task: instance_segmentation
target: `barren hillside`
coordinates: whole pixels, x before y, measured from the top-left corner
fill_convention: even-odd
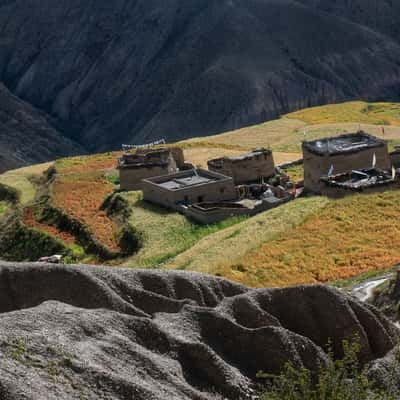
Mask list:
[[[50,118],[27,103],[22,101],[13,95],[0,82],[0,172],[20,166],[30,165],[57,158],[64,155],[75,155],[84,152],[83,147],[64,136],[52,125],[55,121]]]
[[[337,290],[322,286],[253,290],[222,279],[196,273],[129,270],[94,267],[0,263],[0,397],[4,400],[64,399],[163,400],[249,400],[255,393],[257,372],[278,373],[288,360],[314,371],[329,361],[324,350],[330,340],[336,358],[342,357],[342,340],[357,336],[361,343],[360,362],[365,363],[386,356],[375,362],[369,372],[381,382],[390,375],[398,383],[398,371],[388,371],[390,352],[398,341],[398,329],[375,309]]]
[[[350,6],[348,2],[275,0],[181,0],[93,1],[63,0],[55,2],[48,0],[1,0],[0,5],[0,79],[15,95],[54,118],[64,135],[91,151],[118,147],[122,142],[142,142],[161,137],[173,140],[225,131],[266,120],[277,115],[307,106],[353,98],[376,99],[397,99],[399,94],[400,74],[400,52],[398,28],[398,6],[392,2],[377,2],[359,0]],[[26,132],[16,141],[17,145],[29,140],[32,134]],[[2,146],[1,153],[10,160],[12,151]],[[14,136],[11,130],[5,132],[10,137]]]

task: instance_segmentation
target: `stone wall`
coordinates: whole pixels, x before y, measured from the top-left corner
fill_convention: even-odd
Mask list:
[[[175,172],[175,170],[169,166],[143,166],[136,168],[123,168],[119,170],[120,178],[120,189],[122,190],[131,191],[142,190],[142,179],[146,179],[152,177],[160,176]]]
[[[390,153],[390,156],[392,164],[397,168],[400,168],[400,149],[396,149],[394,152]]]
[[[178,147],[174,147],[170,148],[171,153],[174,160],[178,169],[180,169],[184,168],[185,164],[185,162],[184,153],[182,149]]]
[[[120,164],[119,168],[120,186],[121,190],[133,191],[142,189],[142,180],[149,178],[171,174],[176,172],[181,168],[185,167],[184,153],[181,148],[176,147],[174,148],[148,149],[142,150],[135,154],[124,156],[129,160],[124,164]],[[131,157],[130,162],[128,157]]]
[[[232,177],[236,185],[242,184],[250,182],[261,181],[262,178],[269,178],[275,174],[275,165],[272,153],[267,151],[262,154],[256,154],[241,158],[233,158],[225,157],[220,159],[212,160],[208,163],[208,168],[213,171]]]

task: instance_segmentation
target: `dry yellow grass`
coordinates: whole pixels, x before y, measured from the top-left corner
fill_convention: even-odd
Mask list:
[[[185,159],[190,162],[196,166],[199,166],[203,168],[207,168],[207,161],[216,158],[227,156],[235,156],[239,155],[243,153],[243,151],[237,150],[231,150],[222,148],[214,147],[195,147],[191,148],[188,148],[184,150]]]
[[[276,154],[280,153],[286,157],[282,162],[291,161],[301,156],[301,144],[304,139],[304,131],[306,131],[306,139],[311,140],[323,137],[334,136],[345,133],[353,132],[360,128],[374,135],[380,136],[394,144],[400,144],[400,103],[380,103],[348,102],[345,103],[312,108],[289,114],[279,119],[229,132],[207,137],[196,138],[181,142],[184,146],[224,148],[232,150],[246,151],[259,147],[270,147]],[[385,135],[382,135],[381,125],[385,125]]]
[[[110,152],[106,153],[90,155],[74,157],[64,158],[56,161],[55,165],[57,172],[63,174],[80,173],[84,173],[109,170],[116,168],[117,164],[117,160],[122,154],[122,152]]]
[[[35,185],[31,182],[31,177],[40,175],[50,167],[53,163],[44,163],[9,171],[0,175],[0,183],[8,185],[17,189],[20,194],[20,200],[23,205],[28,204],[33,201],[36,194],[36,189]]]
[[[352,122],[382,125],[400,125],[400,103],[368,103],[360,101],[354,101],[348,102],[309,108],[295,112],[286,115],[286,117],[300,120],[312,125],[319,124],[342,123]]]
[[[253,287],[276,286],[285,286],[304,283],[312,283],[332,281],[354,277],[366,272],[387,269],[400,262],[400,227],[398,223],[400,216],[400,189],[376,194],[351,196],[337,201],[319,197],[301,199],[284,206],[249,219],[237,225],[208,236],[170,262],[166,267],[193,270],[220,275]]]
[[[278,234],[286,231],[292,227],[302,223],[307,216],[317,213],[328,203],[327,199],[320,197],[314,197],[312,198],[307,198],[286,204],[280,207],[248,219],[236,225],[205,237],[188,250],[179,255],[165,266],[172,269],[184,269],[198,271],[206,273],[214,274],[222,270],[223,266],[230,266],[235,264],[253,250],[258,248],[263,244],[274,238]],[[237,280],[235,276],[230,277]]]
[[[274,285],[283,286],[302,283],[324,282],[353,277],[365,272],[388,268],[400,263],[400,227],[398,223],[400,216],[400,189],[376,194],[351,196],[340,200],[332,201],[316,215],[308,218],[302,224],[287,231],[248,254],[239,262],[240,270],[234,265],[220,270],[225,276],[250,283],[254,286]]]
[[[243,154],[246,150],[232,150],[226,149],[222,147],[207,147],[203,148],[199,147],[195,147],[191,148],[184,149],[185,159],[192,163],[196,166],[199,166],[203,168],[207,168],[207,161],[216,158],[227,156],[237,156]],[[281,164],[296,160],[302,157],[300,154],[295,152],[293,153],[278,152],[274,152],[274,159],[276,164]]]
[[[259,147],[270,147],[274,149],[289,142],[296,140],[302,136],[295,133],[302,133],[302,130],[307,124],[301,121],[287,118],[280,119],[253,126],[247,127],[241,129],[212,136],[192,139],[182,142],[185,145],[190,145],[194,146],[198,143],[208,143],[209,146],[214,145],[217,147],[225,146],[236,147],[237,149],[250,150]]]

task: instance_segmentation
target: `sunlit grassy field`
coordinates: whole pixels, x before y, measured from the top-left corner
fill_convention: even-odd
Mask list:
[[[249,150],[258,147],[267,147],[273,149],[278,164],[297,159],[301,157],[301,144],[304,139],[311,140],[353,132],[360,128],[372,134],[388,140],[392,145],[400,143],[400,103],[381,103],[347,102],[348,103],[337,104],[311,108],[288,114],[279,119],[267,122],[233,131],[211,136],[191,139],[180,143],[184,146],[193,148],[224,148],[232,150]],[[381,126],[386,125],[383,132]]]
[[[64,158],[56,161],[55,166],[59,174],[63,174],[86,173],[91,172],[104,171],[116,168],[117,164],[117,160],[122,154],[122,152],[108,152],[110,153],[97,154],[84,156]]]
[[[387,269],[400,262],[400,227],[397,222],[400,217],[400,190],[368,195],[356,195],[338,200],[330,200],[320,197],[300,199],[274,210],[261,214],[233,227],[207,237],[168,264],[168,268],[188,269],[221,275],[251,286],[286,286],[294,284],[324,282],[350,278],[368,271]]]
[[[36,189],[35,185],[31,182],[31,177],[40,175],[41,174],[50,167],[51,163],[43,163],[45,164],[40,164],[29,167],[22,168],[15,170],[9,171],[3,174],[0,174],[0,183],[13,187],[18,190],[20,196],[20,200],[23,205],[25,205],[33,201],[35,197],[36,193]]]
[[[122,195],[131,204],[132,210],[131,223],[138,231],[142,233],[144,242],[141,250],[135,255],[127,260],[124,264],[128,266],[153,267],[164,263],[191,247],[202,238],[212,233],[241,222],[244,218],[232,218],[220,223],[207,226],[196,224],[177,212],[172,211],[147,203],[143,202],[141,192],[130,192]]]
[[[328,202],[327,198],[319,197],[314,197],[296,200],[298,201],[288,203],[278,208],[257,215],[244,221],[239,224],[206,237],[200,241],[191,248],[174,259],[166,267],[176,269],[185,269],[199,271],[212,274],[219,273],[224,274],[223,267],[226,266],[230,267],[236,265],[241,259],[246,257],[251,251],[257,249],[280,233],[290,230],[293,226],[297,226],[303,222],[309,215],[318,214]],[[236,277],[231,273],[233,279],[240,278],[240,276]]]
[[[308,216],[302,224],[288,230],[249,253],[240,261],[242,278],[239,277],[235,265],[221,269],[225,276],[230,276],[248,281],[249,277],[257,277],[257,279],[251,278],[253,285],[284,285],[333,281],[352,277],[368,271],[386,269],[400,263],[400,227],[398,223],[400,216],[400,189],[377,194],[351,196],[340,200],[330,200],[328,205],[316,215]]]
[[[332,124],[354,122],[366,124],[387,125],[391,125],[400,126],[400,103],[368,103],[359,101],[343,103],[310,108],[288,114],[286,117],[303,121],[309,125],[326,124]]]

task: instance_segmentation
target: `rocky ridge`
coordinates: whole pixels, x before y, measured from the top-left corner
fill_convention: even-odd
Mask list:
[[[40,399],[150,399],[204,400],[211,399],[244,399],[252,397],[257,371],[277,373],[288,360],[315,370],[317,366],[328,361],[325,351],[326,345],[331,338],[336,356],[340,357],[342,340],[358,335],[362,346],[361,359],[364,363],[374,361],[373,372],[378,378],[385,370],[385,355],[394,349],[399,337],[399,330],[372,306],[363,304],[346,294],[325,286],[307,286],[284,289],[264,289],[252,290],[226,280],[197,273],[135,270],[88,266],[58,266],[42,264],[19,264],[0,262],[0,397],[5,400]]]
[[[55,121],[47,115],[28,104],[12,94],[4,85],[0,83],[0,174],[6,170],[29,165],[46,161],[69,155],[76,155],[85,152],[82,146],[66,137],[53,125]]]

